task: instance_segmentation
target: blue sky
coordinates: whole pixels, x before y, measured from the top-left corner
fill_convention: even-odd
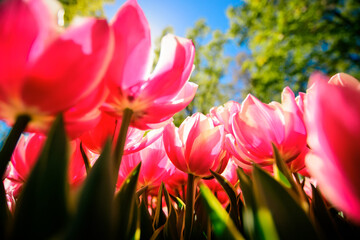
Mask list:
[[[210,27],[214,29],[219,29],[225,31],[228,27],[228,21],[226,17],[226,10],[229,5],[234,5],[239,4],[239,0],[164,0],[137,0],[143,10],[149,22],[151,30],[152,37],[158,37],[161,33],[162,29],[169,25],[174,27],[175,35],[184,36],[188,28],[192,27],[197,20],[201,18],[205,18]],[[105,13],[110,20],[125,0],[115,0],[115,3],[105,5]]]
[[[176,35],[184,37],[187,29],[193,27],[196,21],[201,18],[205,18],[207,23],[213,30],[218,29],[225,33],[229,26],[229,22],[226,16],[226,11],[228,7],[232,5],[235,6],[240,4],[240,0],[160,0],[137,0],[144,13],[150,25],[152,38],[153,40],[160,36],[163,29],[168,26],[173,26]],[[114,4],[107,4],[104,6],[106,15],[109,20],[113,17],[122,4],[126,2],[125,0],[115,0]],[[231,42],[224,46],[225,55],[234,56],[240,51],[245,49],[238,47],[235,43]],[[231,69],[235,67],[235,63],[231,62],[227,72],[221,80],[228,82],[232,80],[232,73]]]

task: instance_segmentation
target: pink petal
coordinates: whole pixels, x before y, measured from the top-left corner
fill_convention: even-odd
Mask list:
[[[191,150],[188,160],[189,171],[199,176],[206,175],[210,175],[209,169],[212,169],[223,147],[224,139],[224,131],[223,126],[218,126],[201,133],[194,141],[190,150]]]
[[[320,188],[328,188],[333,187],[332,191],[340,193],[338,197],[334,198],[333,194],[329,194],[328,199],[347,214],[353,217],[357,214],[356,221],[360,222],[360,211],[354,211],[360,208],[360,183],[358,161],[360,157],[360,95],[358,90],[347,86],[336,86],[321,82],[317,82],[307,99],[306,110],[307,120],[306,124],[308,132],[308,142],[310,146],[321,161],[321,165],[324,170],[324,174],[330,174],[336,171],[336,174],[341,176],[338,184],[325,186],[325,183],[319,184]],[[314,178],[326,178],[315,172],[310,170]],[[342,191],[346,191],[347,188],[352,194],[340,195]],[[333,181],[339,179],[331,175],[325,177],[335,179]],[[354,206],[354,199],[357,199],[357,206]],[[339,203],[342,195],[343,205]],[[355,209],[351,212],[347,211],[351,208]],[[345,204],[348,200],[349,204]]]
[[[131,88],[132,87],[146,80],[153,62],[150,61],[151,51],[151,41],[149,25],[143,12],[139,6],[136,0],[128,1],[121,7],[112,21],[111,25],[115,36],[115,47],[113,56],[107,72],[106,77],[112,85],[119,87],[123,90],[129,91],[130,95],[134,93]]]
[[[141,129],[148,129],[149,124],[151,124],[163,122],[173,117],[174,114],[184,109],[193,99],[195,95],[198,86],[193,83],[189,82],[185,84],[185,85],[178,94],[172,99],[165,100],[165,99],[160,100],[156,100],[148,106],[147,111],[146,109],[146,114],[141,117],[141,118],[134,122],[134,126],[135,126]]]
[[[109,55],[112,48],[112,41],[109,28],[105,20],[88,19],[84,24],[69,29],[58,39],[51,44],[37,60],[34,64],[31,70],[22,90],[23,99],[28,105],[36,106],[43,111],[50,113],[56,113],[67,109],[76,103],[87,94],[88,94],[99,84],[108,63]]]
[[[192,70],[195,52],[194,46],[191,40],[174,36],[175,35],[167,34],[162,40],[159,61],[147,84],[143,90],[143,94],[146,98],[155,99],[166,97],[167,99],[172,98],[181,90],[186,82],[189,78]]]
[[[0,100],[6,101],[7,98],[17,96],[23,83],[23,78],[26,71],[29,54],[33,44],[40,30],[36,18],[29,7],[24,1],[18,0],[14,0],[10,1],[3,1],[0,5],[0,50],[1,54],[0,67]]]
[[[104,102],[108,92],[105,85],[105,81],[102,81],[97,88],[94,89],[90,94],[80,101],[74,106],[65,112],[64,113],[64,118],[65,126],[68,136],[72,139],[78,138],[84,133],[92,129],[99,123],[101,116],[101,112],[99,108],[103,102]]]
[[[355,89],[360,90],[360,84],[358,80],[350,75],[349,75],[345,73],[338,73],[330,78],[329,83],[334,85],[351,87]]]
[[[179,135],[178,130],[173,123],[171,123],[164,128],[163,138],[165,149],[170,160],[178,169],[184,172],[188,172],[188,168],[187,164],[185,160],[184,151],[184,147]]]

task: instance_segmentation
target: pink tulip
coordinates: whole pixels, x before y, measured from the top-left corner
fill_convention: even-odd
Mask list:
[[[113,40],[109,26],[105,20],[88,19],[77,25],[71,26],[62,32],[56,25],[55,18],[41,0],[24,1],[20,0],[7,0],[0,3],[0,50],[1,54],[0,67],[0,118],[12,125],[18,115],[27,115],[31,117],[30,129],[37,130],[45,130],[53,119],[53,116],[74,106],[80,101],[89,95],[100,83],[110,59],[110,55],[113,45]]]
[[[325,197],[347,216],[355,222],[360,223],[360,179],[359,175],[360,143],[360,86],[359,82],[355,82],[351,76],[344,74],[336,74],[328,84],[319,80],[307,94],[305,109],[306,121],[306,125],[308,132],[308,143],[312,150],[306,157],[306,164],[311,176],[317,180],[320,188]]]
[[[117,137],[116,133],[118,133],[121,126],[121,120],[113,117],[105,113],[103,113],[99,122],[96,127],[89,131],[83,134],[80,138],[84,146],[91,151],[97,154],[100,154],[105,143],[108,138],[113,140],[113,143],[116,143],[118,135]],[[163,129],[156,129],[146,132],[130,126],[127,132],[127,136],[124,149],[124,154],[129,154],[140,150],[146,147],[152,143],[160,137],[161,137]]]
[[[174,172],[175,168],[170,161],[165,151],[162,138],[158,138],[155,142],[143,149],[137,152],[123,156],[118,178],[117,187],[120,187],[122,183],[133,169],[142,161],[142,164],[140,170],[138,183],[139,187],[148,186],[149,190],[157,189],[166,178]],[[157,194],[157,190],[155,190],[155,194]]]
[[[228,134],[226,140],[228,149],[236,157],[238,165],[247,170],[251,170],[254,162],[271,171],[274,159],[272,143],[276,146],[285,162],[289,163],[300,156],[301,153],[306,150],[306,131],[301,112],[295,101],[295,97],[292,91],[288,87],[283,90],[282,97],[282,103],[273,102],[269,104],[264,104],[252,95],[248,95],[241,105],[241,110],[233,116],[232,124],[234,136]],[[303,162],[303,159],[298,160]]]
[[[173,164],[180,170],[184,172],[203,177],[211,174],[209,169],[221,173],[227,165],[228,159],[223,148],[225,135],[224,130],[224,126],[214,126],[212,119],[200,113],[197,113],[192,116],[185,119],[178,129],[173,123],[166,126],[164,130],[164,142],[166,151]]]
[[[154,71],[150,74],[152,65],[151,52],[151,42],[149,25],[143,13],[136,0],[129,0],[121,7],[114,18],[111,23],[115,38],[115,48],[113,57],[105,77],[109,86],[110,94],[102,109],[107,112],[116,117],[121,117],[125,109],[131,109],[133,113],[131,121],[132,126],[145,130],[150,128],[159,127],[158,123],[166,124],[169,119],[177,112],[185,108],[193,99],[197,88],[196,84],[188,82],[193,66],[195,50],[191,40],[170,35],[165,36],[162,40],[160,58]]]
[[[10,170],[4,182],[7,193],[11,193],[11,196],[16,199],[21,191],[22,190],[22,186],[26,181],[40,155],[42,149],[45,143],[46,139],[44,135],[32,133],[27,136],[22,136],[19,141],[13,154],[11,159],[11,163],[9,166]],[[69,175],[69,183],[72,187],[76,187],[80,185],[86,177],[86,171],[84,162],[80,150],[80,140],[70,141],[70,152]],[[97,155],[92,154],[89,152],[86,153],[92,165],[97,158]]]
[[[225,133],[232,133],[232,124],[231,119],[232,121],[232,115],[240,111],[241,107],[242,106],[238,103],[234,101],[228,101],[228,102],[223,105],[224,106],[215,107],[211,108],[209,112],[210,117],[214,120],[215,127],[216,126],[221,124],[224,125]]]

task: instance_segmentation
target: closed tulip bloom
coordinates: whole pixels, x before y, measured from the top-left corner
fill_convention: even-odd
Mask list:
[[[312,150],[306,157],[306,165],[312,177],[317,180],[319,186],[321,191],[325,196],[335,207],[344,212],[346,216],[359,224],[360,222],[360,178],[359,174],[360,168],[359,162],[360,154],[360,83],[350,76],[345,74],[337,74],[331,79],[330,84],[318,81],[307,95],[305,109],[306,121],[306,125],[308,132],[308,141],[309,145]]]
[[[215,125],[220,125],[220,124],[224,125],[224,128],[227,133],[232,133],[232,124],[231,119],[232,121],[232,115],[240,111],[241,107],[242,106],[238,103],[234,101],[229,101],[222,106],[220,106],[211,108],[209,112],[210,117],[214,120]]]
[[[301,112],[296,103],[294,94],[288,87],[283,90],[282,97],[282,103],[273,102],[269,104],[264,104],[252,95],[248,95],[241,105],[241,110],[233,116],[232,125],[233,123],[233,136],[227,134],[227,145],[230,151],[237,159],[240,166],[250,171],[254,162],[271,171],[274,159],[272,143],[277,147],[283,159],[288,163],[298,158],[302,152],[306,150],[306,131]]]
[[[114,18],[111,23],[115,38],[115,47],[114,54],[106,74],[105,78],[109,86],[110,94],[102,109],[116,117],[121,118],[125,109],[131,109],[133,113],[131,120],[131,125],[144,130],[157,127],[159,123],[166,124],[169,119],[177,112],[185,108],[193,99],[197,88],[196,84],[188,82],[193,66],[195,51],[194,45],[190,40],[172,35],[167,35],[162,39],[160,56],[156,67],[150,75],[150,71],[153,63],[151,56],[151,41],[149,25],[143,13],[136,0],[129,0],[121,7]]]
[[[201,113],[197,113],[192,116],[185,119],[178,129],[173,123],[166,126],[164,130],[164,142],[166,151],[173,164],[181,171],[202,177],[210,175],[209,169],[221,173],[227,165],[228,158],[224,157],[224,144],[225,134],[223,125],[215,126],[211,118],[207,117]]]
[[[80,23],[63,30],[56,27],[55,19],[41,0],[24,1],[20,0],[5,0],[0,5],[0,51],[1,55],[0,66],[0,118],[12,125],[16,118],[21,115],[26,115],[31,118],[30,129],[37,130],[43,130],[48,128],[49,123],[53,120],[53,116],[69,109],[90,94],[99,84],[111,57],[110,52],[113,46],[112,37],[109,26],[105,20],[87,19]]]

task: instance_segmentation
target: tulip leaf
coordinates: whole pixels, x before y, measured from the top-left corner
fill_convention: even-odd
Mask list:
[[[147,208],[144,201],[142,201],[140,205],[140,239],[145,240],[150,239],[154,232],[154,229],[153,229],[151,217]]]
[[[161,185],[158,192],[157,201],[157,205],[155,209],[155,213],[153,222],[153,226],[155,230],[164,225],[166,221],[166,217],[162,209],[162,195],[163,189],[162,191],[163,185]]]
[[[150,239],[151,240],[163,240],[164,238],[163,239],[163,234],[160,234],[163,232],[164,226],[163,224],[162,226],[161,226],[157,229],[156,229]]]
[[[196,239],[206,239],[210,238],[211,234],[211,224],[207,208],[206,208],[204,200],[199,194],[196,198],[195,200],[194,213],[194,217],[193,230],[191,236],[191,238]]]
[[[245,204],[248,208],[252,208],[254,202],[252,190],[252,182],[251,180],[240,167],[237,170],[238,180],[239,178],[239,184],[244,197],[245,203]]]
[[[329,239],[333,238],[340,239],[339,233],[333,220],[319,191],[311,184],[312,192],[312,199],[310,207],[310,213],[314,221],[317,225],[319,227],[317,228],[322,230],[321,232],[324,239]]]
[[[185,208],[185,204],[180,198],[175,196],[171,194],[170,195],[171,199],[177,204],[178,208],[179,209],[181,210]]]
[[[283,172],[279,170],[278,166],[275,163],[273,166],[274,178],[285,186],[285,187],[290,188],[293,186],[291,184]]]
[[[275,177],[286,186],[291,187],[292,191],[289,193],[298,196],[293,196],[306,211],[308,208],[308,202],[306,197],[301,186],[295,181],[292,174],[290,170],[284,161],[275,145],[272,143],[273,150],[276,164],[274,173],[275,173]]]
[[[67,177],[68,155],[68,145],[64,127],[62,117],[58,116],[54,122],[51,129],[45,144],[37,161],[30,175],[18,200],[15,212],[15,217],[13,231],[13,239],[46,239],[58,234],[63,230],[68,219],[68,208],[67,204],[68,184]]]
[[[240,217],[238,213],[237,202],[236,195],[236,191],[235,189],[229,181],[219,174],[211,170],[210,169],[211,174],[215,177],[218,182],[222,187],[230,200],[230,213],[229,213],[236,226],[239,228],[240,226]]]
[[[168,210],[168,217],[165,223],[164,229],[163,234],[164,232],[164,238],[167,239],[174,239],[174,240],[178,239],[180,235],[177,230],[177,214],[172,204],[172,202],[169,194],[164,184],[162,182],[163,195],[164,193],[165,200]]]
[[[213,228],[214,233],[218,238],[225,239],[244,239],[243,237],[236,228],[233,222],[227,212],[223,208],[221,204],[217,199],[212,193],[210,189],[204,185],[200,185],[200,193],[204,201],[206,207],[208,211]]]
[[[90,171],[84,183],[83,189],[80,194],[75,215],[69,226],[67,234],[67,239],[85,239],[89,238],[100,239],[105,239],[109,238],[111,229],[111,218],[113,197],[115,189],[113,171],[113,164],[111,156],[111,143],[108,141],[105,146],[102,153]]]
[[[274,221],[278,234],[281,239],[318,239],[318,235],[305,212],[298,203],[282,185],[263,170],[257,166],[254,166],[253,173],[254,188],[257,195],[257,199],[262,199],[266,205],[266,209],[270,211]],[[299,226],[301,226],[301,231],[299,231]]]
[[[137,184],[140,171],[141,161],[130,173],[124,181],[115,199],[115,229],[116,239],[131,239],[135,236],[137,227],[138,220],[137,218],[138,214],[138,210],[136,192]]]

